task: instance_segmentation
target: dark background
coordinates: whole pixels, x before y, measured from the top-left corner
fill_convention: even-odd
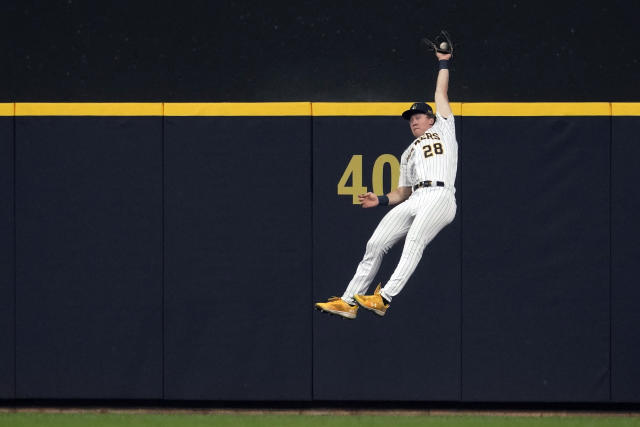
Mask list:
[[[635,19],[640,15],[640,3],[632,1],[591,2],[567,1],[544,5],[533,1],[486,2],[440,1],[273,1],[127,1],[93,2],[80,0],[32,1],[9,0],[3,4],[7,35],[2,38],[7,54],[0,70],[0,101],[401,101],[430,97],[436,59],[420,45],[420,40],[447,28],[457,44],[450,95],[456,101],[617,101],[639,98],[640,53],[636,46],[640,31]]]
[[[391,117],[6,117],[0,124],[0,242],[0,399],[130,399],[292,401],[323,400],[497,402],[640,402],[640,380],[636,273],[637,245],[637,119],[633,117],[457,118],[460,149],[456,220],[432,242],[413,278],[383,320],[362,313],[354,323],[312,312],[312,303],[343,291],[383,210],[363,211],[336,193],[336,185],[352,155],[364,155],[364,186],[376,157],[386,152],[399,156],[410,138],[403,120]],[[2,41],[9,56],[0,69],[0,101],[402,101],[432,97],[436,59],[419,45],[420,38],[448,28],[458,44],[449,94],[454,101],[639,101],[636,4],[623,2],[594,5],[562,1],[551,8],[532,3],[510,2],[503,5],[429,2],[319,3],[113,2],[99,4],[69,0],[62,2],[9,2]],[[378,279],[385,281],[400,253],[396,247],[386,259]]]

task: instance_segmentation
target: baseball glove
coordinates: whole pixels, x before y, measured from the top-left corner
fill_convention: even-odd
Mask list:
[[[443,29],[436,37],[433,42],[429,39],[425,38],[422,40],[428,48],[440,53],[447,54],[453,54],[453,44],[451,40],[450,35]]]

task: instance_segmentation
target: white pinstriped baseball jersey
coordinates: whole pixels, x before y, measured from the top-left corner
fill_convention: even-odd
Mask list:
[[[410,187],[420,182],[429,180],[444,182],[446,187],[450,188],[455,192],[454,184],[457,171],[458,149],[455,132],[455,125],[453,115],[445,119],[436,112],[436,123],[422,135],[414,140],[401,156],[401,162],[399,182],[400,187]]]

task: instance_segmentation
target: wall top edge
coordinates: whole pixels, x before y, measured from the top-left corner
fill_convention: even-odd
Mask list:
[[[312,107],[310,102],[256,102],[252,103],[164,103],[165,116],[311,116]]]
[[[12,116],[14,115],[14,111],[15,105],[14,103],[0,103],[0,116]]]
[[[15,103],[15,115],[18,116],[163,116],[163,103],[94,103],[88,102],[86,103]]]
[[[0,116],[171,116],[175,117],[186,116],[317,116],[398,116],[413,103],[407,102],[265,102],[239,103],[103,103],[0,103]],[[518,103],[509,102],[479,103],[451,102],[454,115],[473,117],[490,117],[584,116],[640,116],[640,102],[540,102]],[[426,101],[434,106],[433,102]]]

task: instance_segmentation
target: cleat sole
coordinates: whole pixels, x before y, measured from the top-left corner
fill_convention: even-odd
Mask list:
[[[315,309],[323,313],[328,313],[326,314],[338,316],[344,319],[347,319],[352,320],[356,318],[356,314],[351,313],[339,312],[327,310],[325,310],[321,308],[316,306]]]

